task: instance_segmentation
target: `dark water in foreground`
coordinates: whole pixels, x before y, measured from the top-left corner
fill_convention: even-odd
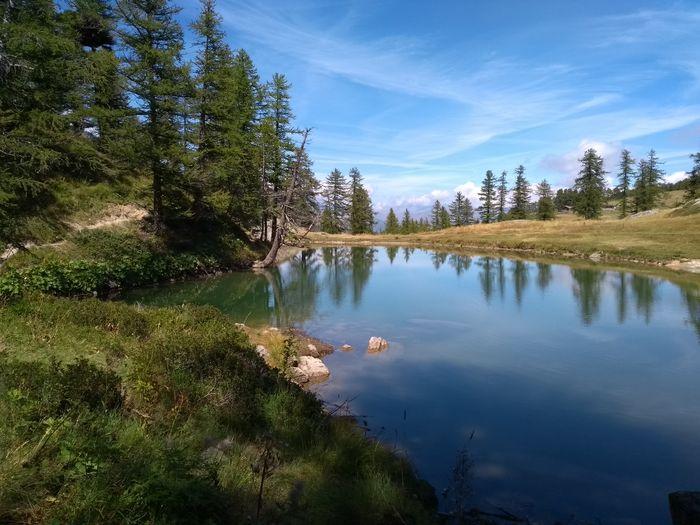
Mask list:
[[[130,293],[126,300],[158,305],[183,303],[212,304],[248,324],[296,325],[335,345],[350,344],[356,349],[348,353],[337,351],[326,359],[332,378],[317,390],[330,403],[352,398],[353,412],[364,415],[374,435],[407,451],[419,473],[436,487],[438,494],[448,484],[457,451],[466,445],[473,463],[471,474],[475,501],[484,506],[497,505],[544,523],[582,521],[607,524],[670,523],[666,493],[677,490],[700,490],[700,289],[645,275],[593,268],[393,248],[327,248],[307,252],[264,274],[240,273]],[[366,341],[374,334],[388,339],[390,348],[380,355],[365,354]]]

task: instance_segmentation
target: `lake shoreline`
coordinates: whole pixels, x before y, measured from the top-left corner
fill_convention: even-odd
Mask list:
[[[672,275],[695,276],[700,280],[700,259],[655,261],[623,256],[602,252],[585,253],[585,252],[550,250],[539,248],[529,248],[445,242],[393,239],[389,239],[382,235],[377,235],[374,239],[364,236],[324,235],[311,239],[305,248],[316,248],[346,246],[351,247],[403,247],[456,252],[461,251],[467,252],[477,255],[487,255],[491,254],[524,255],[523,259],[533,260],[537,258],[559,261],[568,263],[575,261],[591,264],[636,271],[667,272]]]
[[[551,221],[515,220],[448,228],[418,233],[344,234],[310,233],[305,241],[314,246],[332,245],[379,246],[408,246],[432,249],[469,250],[550,256],[565,259],[584,259],[598,263],[621,263],[642,267],[656,267],[679,273],[700,274],[700,214],[679,215],[671,209],[647,216],[618,219],[583,220],[564,214]]]

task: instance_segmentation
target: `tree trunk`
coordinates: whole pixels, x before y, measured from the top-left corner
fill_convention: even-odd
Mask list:
[[[302,158],[309,131],[308,129],[303,131],[303,136],[300,148],[297,150],[296,161],[292,171],[292,178],[287,189],[284,202],[282,206],[278,224],[276,215],[273,216],[273,240],[272,245],[266,257],[261,261],[255,264],[256,267],[268,267],[274,264],[278,252],[284,241],[288,221],[287,216],[287,212],[290,207],[296,185],[298,181],[299,173],[302,162]]]
[[[156,232],[160,233],[162,229],[163,208],[162,197],[162,177],[158,167],[154,169],[153,176],[153,219]]]

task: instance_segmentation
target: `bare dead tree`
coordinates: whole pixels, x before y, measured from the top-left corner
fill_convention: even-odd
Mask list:
[[[303,158],[303,154],[310,129],[305,129],[302,133],[302,141],[300,147],[297,149],[295,162],[292,170],[291,179],[287,188],[284,201],[279,212],[278,220],[278,224],[274,234],[271,247],[265,258],[253,266],[263,268],[273,265],[276,259],[278,251],[283,244],[286,233],[290,222],[289,215],[289,211],[291,207],[295,189],[298,180]]]

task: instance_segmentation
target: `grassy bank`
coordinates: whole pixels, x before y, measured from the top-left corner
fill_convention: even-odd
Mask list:
[[[26,292],[42,292],[57,295],[80,295],[93,294],[104,295],[114,290],[147,285],[171,279],[178,279],[223,270],[248,267],[260,255],[262,247],[243,240],[226,231],[223,225],[214,224],[190,225],[186,228],[176,226],[163,236],[156,236],[148,233],[136,222],[115,228],[103,229],[87,229],[69,234],[66,239],[57,244],[34,248],[11,257],[0,270],[0,296],[16,296]]]
[[[622,220],[609,218],[587,221],[568,216],[561,216],[553,221],[524,220],[450,228],[431,232],[403,235],[331,235],[320,233],[309,234],[309,241],[318,244],[346,243],[399,244],[414,244],[428,247],[514,250],[568,257],[573,256],[589,257],[594,254],[602,260],[665,264],[680,260],[700,260],[700,214],[695,213],[680,215],[673,212],[664,211],[653,215]]]
[[[265,366],[245,336],[226,316],[211,308],[196,307],[140,309],[119,303],[34,296],[0,305],[0,457],[0,522],[137,523],[239,523],[243,522],[328,523],[419,523],[432,521],[431,491],[415,479],[409,465],[375,442],[369,441],[351,422],[326,416],[319,401]],[[256,519],[260,484],[265,471],[260,517]]]

